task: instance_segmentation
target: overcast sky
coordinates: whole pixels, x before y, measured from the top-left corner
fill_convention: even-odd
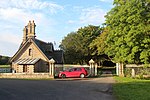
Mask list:
[[[101,25],[105,20],[104,16],[113,6],[113,0],[0,0],[0,55],[10,56],[10,57],[14,55],[18,49],[20,44],[21,44],[23,35],[23,29],[25,25],[27,25],[28,21],[30,20],[34,20],[36,25],[36,38],[46,42],[50,42],[54,43],[54,40],[56,43],[55,48],[59,49],[58,48],[58,47],[62,39],[69,33],[75,31],[77,31],[78,28],[83,27],[89,25],[96,25],[101,26]]]

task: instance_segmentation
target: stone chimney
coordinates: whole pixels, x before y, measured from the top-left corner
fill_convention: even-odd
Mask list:
[[[34,20],[33,19],[32,24],[30,20],[27,26],[28,31],[27,32],[27,38],[35,38],[36,37],[35,34],[35,30],[36,24],[35,26]]]
[[[35,30],[36,24],[35,26],[34,19],[31,24],[31,21],[29,21],[28,25],[24,27],[23,32],[23,45],[27,40],[29,38],[35,38],[36,37],[35,34]]]
[[[33,33],[35,37],[35,28],[36,26],[33,19],[32,24],[32,35]]]
[[[25,26],[23,30],[23,45],[27,40],[27,26]]]

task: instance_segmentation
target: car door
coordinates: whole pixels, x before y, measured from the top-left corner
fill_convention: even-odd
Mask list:
[[[74,69],[73,73],[72,71],[73,77],[80,77],[81,72],[81,68],[74,68]]]
[[[74,77],[75,73],[74,70],[76,69],[73,68],[71,69],[67,72],[67,76],[70,77]]]
[[[78,77],[80,77],[81,72],[82,74],[82,69],[81,68],[77,68],[76,71],[77,78]]]
[[[77,68],[74,68],[73,75],[73,77],[78,77],[78,73]]]

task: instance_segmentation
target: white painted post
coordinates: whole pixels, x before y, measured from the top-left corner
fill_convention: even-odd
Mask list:
[[[12,71],[12,73],[15,73],[15,64],[16,63],[12,62],[12,67],[11,65]]]
[[[119,63],[116,63],[116,75],[119,75]]]
[[[54,66],[55,60],[52,58],[53,59],[49,60],[50,66],[50,72],[49,70],[50,74],[50,75],[54,76]]]
[[[54,62],[52,65],[52,76],[54,76]]]
[[[94,76],[94,62],[92,58],[89,62],[90,66],[90,72],[91,76]]]
[[[92,64],[92,76],[94,76],[94,69],[93,71],[94,67],[93,62]]]
[[[135,78],[135,70],[136,69],[132,68],[132,72],[131,75],[132,73],[132,78]]]
[[[92,70],[92,64],[90,62],[90,67],[89,70],[91,76]]]
[[[52,75],[51,72],[51,66],[52,68],[50,61],[49,64],[49,74]]]
[[[98,66],[96,62],[95,67],[95,76],[97,76],[97,68]]]
[[[124,70],[123,63],[119,63],[119,76],[124,77]]]

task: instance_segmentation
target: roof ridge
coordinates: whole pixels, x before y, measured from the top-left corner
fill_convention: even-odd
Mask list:
[[[47,42],[37,39],[34,40],[36,40],[43,43],[47,44]]]
[[[47,44],[51,43],[49,44],[54,44],[51,42],[46,42],[39,39],[34,39],[36,40],[43,43]]]

